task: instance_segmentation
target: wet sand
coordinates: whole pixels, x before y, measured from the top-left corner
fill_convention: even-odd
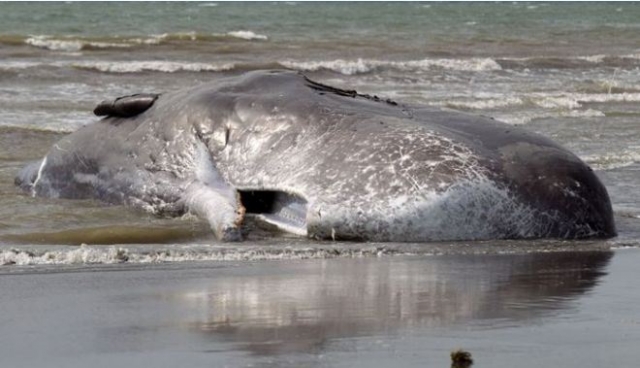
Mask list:
[[[450,367],[449,351],[462,347],[472,353],[476,367],[575,367],[636,366],[640,336],[640,288],[636,280],[640,249],[621,249],[613,251],[594,251],[515,254],[405,256],[240,262],[205,262],[146,265],[134,264],[86,266],[72,268],[15,266],[0,268],[0,367],[348,367]]]

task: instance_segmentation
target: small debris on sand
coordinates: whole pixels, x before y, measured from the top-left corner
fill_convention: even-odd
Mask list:
[[[472,357],[470,353],[461,349],[455,350],[457,351],[452,351],[450,355],[452,363],[451,364],[451,368],[468,368],[473,365],[473,361]]]

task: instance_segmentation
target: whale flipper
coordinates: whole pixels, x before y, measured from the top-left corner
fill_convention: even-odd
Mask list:
[[[217,238],[224,241],[242,241],[240,226],[244,218],[245,210],[241,203],[239,195],[224,179],[220,174],[210,156],[206,146],[203,142],[198,141],[196,144],[193,180],[185,189],[181,196],[183,204],[188,211],[202,218],[206,219]]]
[[[134,94],[134,95],[119,97],[114,100],[106,100],[97,105],[93,112],[98,116],[109,116],[126,118],[135,116],[145,111],[150,108],[159,96],[159,94]]]
[[[221,185],[214,185],[204,182],[194,182],[186,189],[183,197],[184,203],[188,211],[206,220],[217,238],[224,241],[241,241],[242,237],[240,227],[244,217],[244,207],[241,206],[237,198],[229,188]]]

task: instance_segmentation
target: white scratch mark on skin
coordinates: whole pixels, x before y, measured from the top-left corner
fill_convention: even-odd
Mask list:
[[[37,183],[41,180],[43,170],[47,162],[47,157],[46,155],[43,159],[42,163],[39,168],[38,171],[36,178],[33,184],[32,183],[31,193],[32,197],[36,197],[37,193],[36,191],[36,187]]]
[[[53,144],[55,145],[53,147],[58,150],[64,152],[69,152],[69,151],[62,148],[57,144]]]

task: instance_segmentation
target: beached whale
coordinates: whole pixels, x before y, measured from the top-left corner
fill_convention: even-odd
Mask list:
[[[609,237],[616,234],[608,193],[591,169],[576,156],[542,136],[483,117],[424,106],[411,106],[317,83],[294,71],[258,71],[162,95],[135,95],[101,103],[94,112],[108,117],[86,126],[58,141],[41,161],[25,167],[15,182],[34,196],[69,198],[93,198],[140,207],[158,214],[180,215],[190,211],[208,221],[218,239],[239,240],[246,215],[288,232],[314,238],[383,241],[423,241],[516,238],[568,238]]]

